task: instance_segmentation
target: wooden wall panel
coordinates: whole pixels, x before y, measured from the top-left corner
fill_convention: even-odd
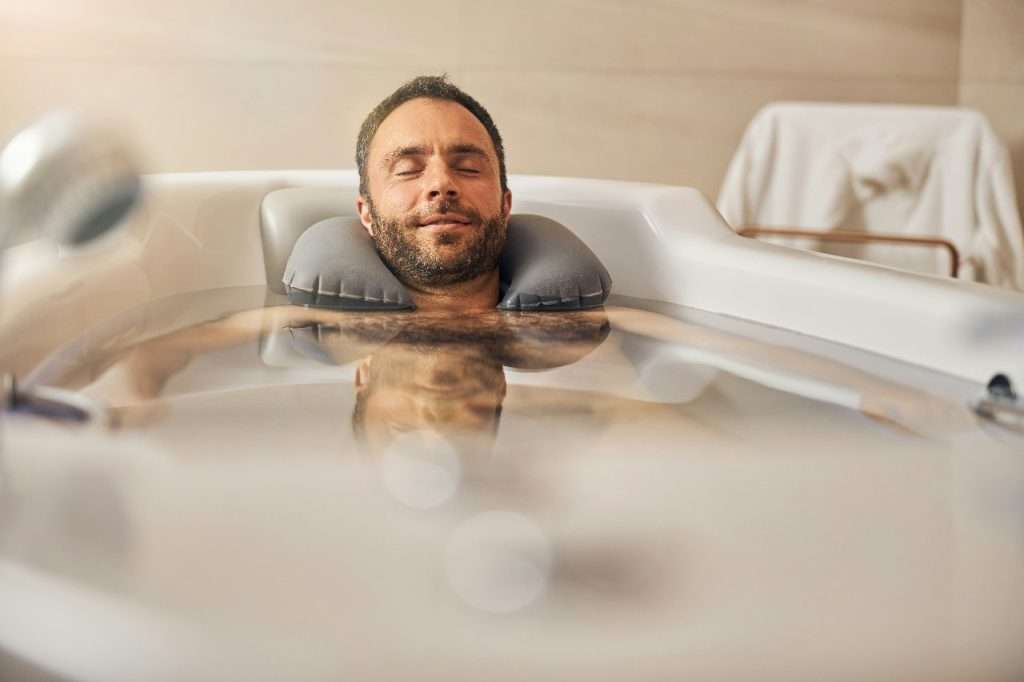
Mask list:
[[[485,101],[502,127],[510,169],[545,175],[587,176],[696,186],[714,199],[735,148],[749,120],[766,103],[776,100],[880,101],[910,103],[949,104],[957,97],[954,83],[923,81],[909,83],[883,80],[785,79],[618,74],[537,74],[528,80],[506,81],[501,73],[467,70],[463,80],[467,88]]]
[[[19,93],[4,109],[4,119],[18,123],[28,121],[51,107],[65,105],[99,119],[110,121],[127,131],[140,149],[148,171],[240,170],[281,168],[354,168],[355,135],[365,114],[397,84],[417,73],[412,69],[355,69],[345,66],[323,66],[313,69],[301,64],[271,63],[255,68],[242,64],[220,62],[182,63],[101,64],[78,61],[35,61],[14,66],[0,61],[0,87]]]
[[[521,0],[517,2],[464,0],[462,16],[464,48],[460,54],[464,67],[515,72],[549,71],[598,73],[687,74],[826,78],[955,80],[960,22],[960,0],[823,0],[678,0],[674,1],[588,0]],[[489,24],[497,30],[480,30]]]
[[[34,0],[0,0],[0,137],[49,109],[62,105],[116,120],[138,140],[149,170],[351,167],[357,125],[372,105],[409,76],[446,71],[486,105],[505,132],[511,172],[593,176],[695,185],[713,198],[744,127],[760,106],[781,99],[955,104],[959,93],[961,0],[519,0],[444,0],[424,5],[395,0],[252,0],[243,4],[230,0]]]
[[[1008,144],[1013,162],[1018,206],[1024,216],[1024,3],[1020,0],[965,0],[961,50],[960,104],[979,110],[987,116],[1000,136]]]

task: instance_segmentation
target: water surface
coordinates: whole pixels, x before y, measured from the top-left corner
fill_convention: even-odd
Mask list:
[[[163,301],[91,328],[35,371],[34,382],[80,390],[111,408],[110,427],[76,430],[25,420],[9,425],[3,463],[7,505],[0,529],[0,602],[0,647],[24,658],[80,662],[82,650],[96,651],[96,671],[128,648],[148,652],[144,663],[201,677],[321,677],[347,673],[391,678],[469,679],[486,665],[491,679],[661,679],[686,676],[738,679],[826,679],[839,669],[853,677],[996,679],[1023,668],[1017,635],[1024,630],[1024,467],[1017,435],[978,422],[959,398],[976,388],[958,380],[784,332],[649,302],[615,299],[605,309],[566,314],[489,312],[482,315],[344,314],[277,305],[258,290],[215,291]],[[28,621],[53,629],[69,613],[96,626],[78,637],[93,649],[21,637]]]

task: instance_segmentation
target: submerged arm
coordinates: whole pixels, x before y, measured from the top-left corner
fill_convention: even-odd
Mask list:
[[[608,307],[608,315],[615,328],[632,334],[683,345],[709,357],[709,364],[718,364],[717,359],[724,361],[722,367],[756,381],[789,390],[793,380],[808,380],[820,386],[839,388],[849,399],[832,401],[854,407],[870,417],[897,424],[920,435],[941,435],[973,428],[976,423],[974,416],[966,407],[882,378],[835,361],[784,347],[751,341],[742,337],[687,323],[661,314],[628,308]],[[811,391],[807,396],[822,399],[821,392]],[[773,383],[769,374],[782,380]]]
[[[160,395],[169,379],[184,370],[193,359],[206,353],[241,345],[283,328],[315,324],[334,325],[352,320],[357,314],[287,305],[245,311],[158,336],[124,348],[94,364],[87,370],[96,378],[86,390],[93,396],[112,406],[123,406],[154,399]]]

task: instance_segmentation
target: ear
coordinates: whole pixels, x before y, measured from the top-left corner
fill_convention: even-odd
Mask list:
[[[356,200],[356,207],[361,223],[371,237],[373,236],[372,217],[370,209],[370,202],[360,194]]]
[[[512,195],[510,190],[506,190],[503,195],[502,200],[502,209],[503,217],[507,220],[510,215],[512,199]]]
[[[360,363],[355,372],[354,385],[357,394],[363,392],[368,388],[371,374],[370,371],[371,357],[365,357]]]

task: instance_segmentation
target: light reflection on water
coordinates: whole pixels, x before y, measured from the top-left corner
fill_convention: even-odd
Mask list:
[[[549,539],[538,525],[522,513],[507,511],[488,511],[476,515],[460,523],[451,536],[446,549],[446,570],[449,583],[457,595],[470,607],[497,614],[510,614],[527,607],[542,597],[547,588],[551,575],[553,560]]]
[[[424,510],[436,508],[451,499],[456,493],[461,481],[461,466],[459,454],[448,440],[440,437],[425,437],[420,434],[413,433],[395,438],[380,456],[379,463],[380,476],[385,489],[397,500],[414,509]]]

